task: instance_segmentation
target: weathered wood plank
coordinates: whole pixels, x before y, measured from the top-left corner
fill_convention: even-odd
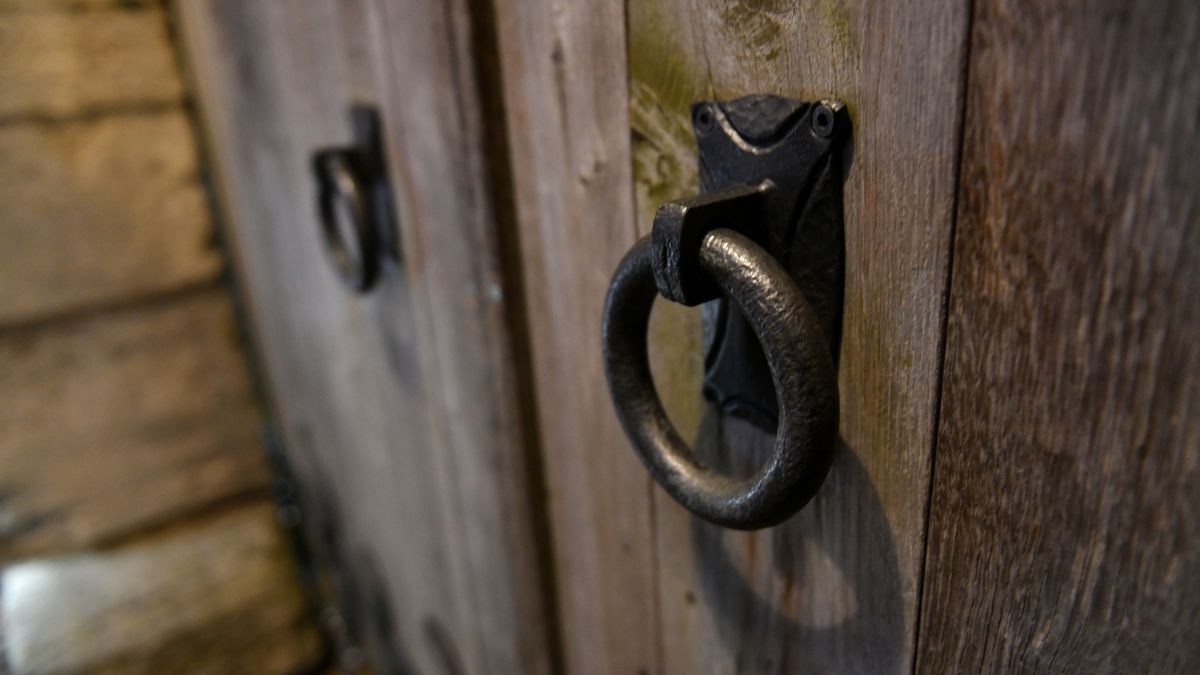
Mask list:
[[[0,430],[0,559],[87,546],[166,521],[201,506],[266,487],[267,472],[257,440],[257,417],[227,299],[219,288],[161,306],[145,307],[31,329],[0,333]]]
[[[249,506],[109,550],[26,561],[6,568],[0,581],[5,666],[14,675],[70,673],[297,673],[316,667],[322,655],[321,643],[298,583],[289,545],[276,524],[271,506],[265,504]]]
[[[39,319],[90,305],[110,303],[213,280],[221,262],[212,241],[212,223],[198,176],[196,152],[184,112],[176,110],[162,113],[122,115],[67,123],[30,123],[0,127],[0,203],[7,205],[0,213],[0,229],[5,243],[0,249],[0,325]]]
[[[377,578],[348,594],[348,615],[363,613],[383,671],[498,673],[544,673],[550,670],[529,465],[531,449],[521,410],[507,296],[486,176],[481,108],[477,102],[472,33],[463,4],[427,1],[254,3],[232,1],[187,1],[178,6],[219,168],[221,192],[261,354],[295,471],[327,535],[321,546],[354,578]],[[348,139],[347,108],[353,99],[380,103],[401,229],[405,261],[387,268],[378,288],[358,298],[339,285],[324,257],[315,220],[309,162],[314,149]]]
[[[0,92],[0,121],[26,117],[63,117],[115,108],[176,104],[182,101],[182,86],[167,33],[163,10],[159,7],[136,9],[99,9],[83,12],[40,11],[34,12],[6,12],[0,4]]]
[[[560,614],[568,673],[659,673],[653,529],[648,476],[629,449],[613,414],[600,365],[600,316],[610,273],[637,237],[634,220],[629,138],[623,8],[617,3],[560,3],[501,0],[495,3],[521,266],[553,528]]]
[[[1114,0],[1015,6],[1003,0],[981,0],[975,8],[959,216],[954,250],[949,327],[918,666],[922,672],[1057,672],[1068,673],[1195,672],[1200,665],[1200,583],[1200,515],[1200,302],[1200,158],[1197,153],[1200,112],[1200,6],[1184,1],[1132,5]]]

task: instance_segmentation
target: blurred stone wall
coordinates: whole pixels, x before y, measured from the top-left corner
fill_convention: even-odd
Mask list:
[[[159,3],[110,0],[0,0],[0,567],[1,672],[24,673],[109,672],[301,672],[318,667],[322,648],[299,587],[286,538],[278,528],[266,493],[269,475],[257,437],[258,416],[226,286],[166,10]]]

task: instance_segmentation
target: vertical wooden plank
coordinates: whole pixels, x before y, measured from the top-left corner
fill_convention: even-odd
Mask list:
[[[922,672],[1194,672],[1200,664],[1195,636],[1200,630],[1200,546],[1194,536],[1200,524],[1200,345],[1200,202],[1200,146],[1200,6],[1186,1],[1132,4],[1111,0],[1090,0],[1030,6],[1003,0],[978,0],[973,27],[960,203],[954,254],[949,326],[918,666]]]
[[[630,4],[631,103],[640,229],[646,232],[658,201],[696,191],[695,162],[689,110],[692,100],[770,93],[810,100],[833,97],[846,101],[855,125],[845,187],[845,298],[839,370],[841,445],[828,479],[815,500],[791,521],[759,533],[731,533],[695,520],[661,492],[654,493],[658,528],[664,672],[899,672],[911,668],[922,563],[960,109],[968,7],[961,0],[890,2],[726,2],[655,0]],[[770,451],[771,439],[735,422],[727,423],[715,453],[748,471]],[[677,403],[676,422],[694,430],[700,417],[698,366],[689,381],[693,404]],[[677,349],[696,350],[688,341],[676,338]],[[697,433],[698,440],[718,432],[710,427]]]
[[[385,672],[547,672],[545,626],[528,477],[528,444],[517,405],[518,389],[483,158],[479,107],[473,98],[469,24],[461,4],[413,1],[258,3],[195,0],[179,6],[221,177],[221,188],[270,386],[295,467],[309,500],[320,545],[343,571],[348,614],[378,641],[377,666]],[[363,99],[380,103],[403,242],[403,264],[388,267],[378,289],[357,298],[338,285],[320,249],[307,161],[315,148],[348,140],[348,103]]]
[[[623,253],[636,241],[631,176],[624,13],[620,3],[559,3],[544,1],[498,0],[494,3],[498,34],[522,276],[553,531],[562,636],[567,673],[592,674],[659,672],[654,550],[649,478],[630,450],[614,416],[600,365],[600,315],[609,277]]]
[[[525,277],[555,527],[568,663],[582,672],[751,672],[907,670],[911,662],[927,498],[967,16],[964,1],[881,3],[731,3],[656,0],[628,4],[628,80],[623,69],[619,21],[611,7],[499,2],[505,85]],[[655,487],[650,488],[612,416],[599,359],[599,314],[609,277],[619,257],[648,226],[658,202],[697,190],[688,107],[695,99],[773,93],[804,98],[835,96],[847,101],[857,124],[846,189],[846,302],[841,360],[842,450],[820,498],[783,527],[757,534],[727,533],[695,521]],[[652,354],[661,394],[687,436],[700,422],[698,317],[671,307],[655,307]],[[736,448],[749,437],[736,429],[728,440]],[[625,656],[612,656],[612,644],[622,644]]]

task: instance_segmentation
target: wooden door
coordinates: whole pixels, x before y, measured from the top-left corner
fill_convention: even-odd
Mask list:
[[[506,63],[507,104],[535,369],[547,466],[567,671],[581,673],[898,672],[912,667],[934,434],[966,44],[967,8],[964,2],[742,3],[648,0],[621,7],[502,2],[500,39]],[[845,310],[840,362],[841,440],[833,468],[815,500],[796,517],[776,528],[751,533],[727,531],[694,518],[647,477],[612,415],[600,363],[599,320],[609,277],[620,257],[648,228],[658,202],[695,193],[698,180],[689,104],[700,99],[730,99],[759,92],[810,100],[834,97],[847,101],[855,128],[845,190]],[[698,314],[658,303],[651,341],[658,388],[683,435],[696,439],[702,411]],[[720,452],[760,459],[771,438],[731,421]]]
[[[1197,668],[1199,542],[1193,540],[1200,503],[1200,318],[1196,186],[1200,184],[1200,9],[1186,0],[1142,6],[1102,0],[1041,4],[1000,0],[738,0],[640,0],[625,2],[368,0],[256,3],[197,0],[180,4],[268,388],[303,486],[328,496],[314,505],[344,575],[390,617],[363,630],[387,647],[382,668],[438,673],[1184,672]],[[838,374],[841,425],[833,467],[815,499],[785,524],[751,533],[725,530],[691,516],[652,481],[617,424],[601,365],[600,312],[616,262],[648,230],[657,204],[698,190],[690,103],[751,94],[846,101],[855,130],[845,153],[845,286]],[[338,286],[320,256],[305,162],[314,148],[344,139],[346,104],[365,98],[382,110],[405,257],[370,295],[357,298]],[[763,459],[772,439],[735,419],[713,426],[700,393],[700,314],[659,301],[650,330],[655,382],[676,425],[710,453],[744,469]]]
[[[1200,548],[1192,538],[1199,499],[1196,379],[1200,332],[1196,187],[1199,183],[1197,7],[1184,1],[1135,7],[1109,0],[1050,4],[978,0],[882,2],[744,2],[641,0],[625,5],[497,0],[506,110],[539,414],[546,464],[566,671],[578,673],[1009,672],[1186,672],[1200,661],[1187,636],[1198,628],[1194,576]],[[845,294],[839,373],[840,442],[833,468],[815,500],[782,526],[754,533],[725,531],[691,516],[646,476],[608,409],[600,362],[599,317],[608,279],[620,256],[648,230],[656,205],[698,189],[689,104],[757,93],[846,101],[854,124],[845,183]],[[660,392],[677,426],[698,442],[717,437],[718,453],[750,467],[771,447],[761,434],[732,422],[719,431],[702,425],[697,315],[660,301],[651,330],[651,356]]]
[[[547,673],[551,659],[546,626],[547,609],[533,500],[530,430],[521,401],[519,353],[510,336],[510,291],[501,273],[502,242],[497,232],[483,142],[485,125],[471,63],[470,17],[460,5],[437,2],[378,3],[311,0],[287,3],[195,0],[177,4],[220,178],[218,184],[266,387],[300,491],[307,531],[330,567],[345,618],[381,672],[458,673]],[[361,101],[379,109],[397,212],[403,259],[385,264],[380,282],[366,294],[356,294],[340,284],[321,247],[310,162],[316,149],[351,142],[350,105]]]

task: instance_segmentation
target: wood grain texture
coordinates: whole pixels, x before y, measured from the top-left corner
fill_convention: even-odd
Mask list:
[[[199,179],[195,148],[184,111],[177,109],[160,112],[118,115],[65,123],[27,123],[0,127],[0,203],[11,206],[0,211],[0,231],[5,241],[0,250],[0,324],[33,321],[99,305],[107,305],[215,280],[221,261],[213,242],[211,217]]]
[[[0,332],[0,430],[0,560],[97,544],[161,523],[215,502],[265,489],[268,475],[257,439],[257,412],[247,378],[228,300],[222,289],[215,288],[159,306],[138,308],[31,329]]]
[[[276,524],[271,506],[264,504],[244,507],[109,550],[25,561],[6,568],[2,574],[3,664],[11,675],[83,673],[249,673],[278,674],[308,672],[319,665],[323,648],[297,580],[288,542]]]
[[[650,479],[628,446],[613,413],[600,363],[600,317],[609,277],[623,254],[636,240],[630,159],[624,14],[619,3],[569,3],[499,0],[495,5],[522,277],[552,520],[562,633],[567,673],[660,673]]]
[[[758,533],[730,533],[695,520],[659,490],[654,492],[663,666],[665,673],[904,672],[911,668],[924,537],[956,159],[967,15],[966,2],[691,2],[658,0],[629,4],[631,116],[640,231],[647,231],[658,202],[697,190],[689,107],[694,100],[769,93],[804,99],[839,98],[847,103],[855,126],[846,162],[845,300],[840,357],[841,443],[831,474],[813,502],[785,525]],[[696,319],[669,318],[663,313],[657,373],[665,397],[688,397],[673,404],[675,420],[711,464],[744,475],[771,452],[772,439],[736,421],[717,422],[700,404]]]
[[[550,665],[528,464],[530,449],[520,408],[506,296],[486,171],[470,21],[463,4],[425,1],[254,3],[194,0],[177,5],[220,175],[221,193],[270,388],[319,546],[347,573],[344,600],[349,620],[368,626],[382,672],[546,673]],[[403,264],[387,266],[379,287],[358,298],[339,285],[321,249],[308,164],[314,149],[348,140],[347,107],[356,99],[380,104],[404,250]]]
[[[83,12],[45,11],[62,8],[44,6],[37,12],[7,12],[0,2],[0,92],[0,122],[24,118],[60,118],[109,109],[151,105],[160,106],[181,103],[182,85],[166,30],[163,11],[160,7],[133,9],[99,9]]]
[[[1101,0],[1033,6],[999,0],[980,0],[975,8],[960,205],[955,245],[944,388],[931,517],[919,664],[921,672],[1186,673],[1200,668],[1199,631],[1200,515],[1200,303],[1200,160],[1197,155],[1200,132],[1200,8],[1193,1],[1138,4]]]

